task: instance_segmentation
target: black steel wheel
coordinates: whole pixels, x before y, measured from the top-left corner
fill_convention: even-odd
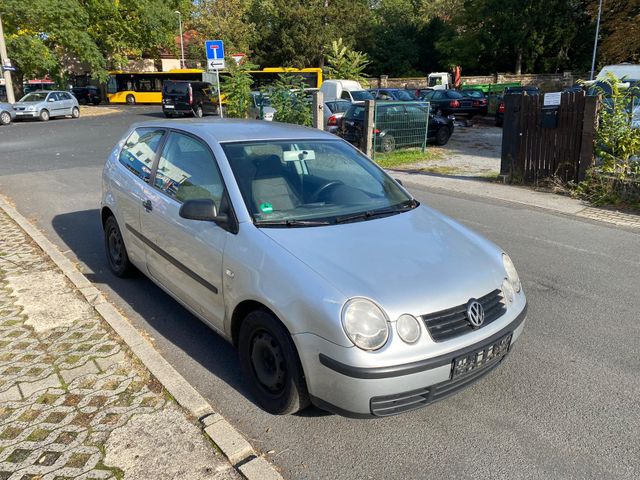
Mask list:
[[[436,137],[435,141],[436,145],[442,146],[446,144],[448,141],[450,137],[450,131],[448,127],[444,126],[443,126],[438,129],[436,133]]]
[[[242,370],[249,381],[249,388],[260,407],[272,414],[281,415],[291,414],[303,409],[308,406],[310,402],[302,367],[296,350],[289,333],[277,318],[267,311],[261,310],[256,310],[247,315],[241,326],[238,345]]]
[[[126,249],[123,238],[115,217],[111,216],[106,220],[104,227],[105,243],[105,248],[110,269],[117,276],[122,278],[130,275],[133,270],[133,266],[130,262]]]

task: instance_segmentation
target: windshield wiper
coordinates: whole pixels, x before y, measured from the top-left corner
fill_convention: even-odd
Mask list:
[[[329,225],[331,222],[324,220],[302,220],[289,219],[285,220],[272,220],[256,221],[253,223],[257,226],[273,227],[275,226],[298,227],[314,226],[325,225]]]
[[[398,213],[416,208],[419,204],[418,200],[412,199],[395,206],[376,210],[372,210],[344,216],[336,217],[334,221],[336,223],[344,223],[356,220],[368,220],[376,217],[390,215]]]

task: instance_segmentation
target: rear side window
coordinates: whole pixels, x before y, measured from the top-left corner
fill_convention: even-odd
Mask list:
[[[148,183],[154,160],[162,138],[164,134],[164,130],[151,128],[138,128],[130,135],[122,149],[119,158],[119,162],[132,173]]]
[[[447,95],[449,98],[456,99],[460,99],[465,97],[460,93],[456,91],[450,90],[447,91]]]

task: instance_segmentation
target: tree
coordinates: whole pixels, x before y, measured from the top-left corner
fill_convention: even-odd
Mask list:
[[[251,63],[243,62],[238,64],[232,59],[227,59],[226,62],[228,75],[223,78],[221,89],[225,98],[226,108],[225,112],[228,117],[235,118],[247,118],[249,111],[251,99],[250,97],[253,80],[248,71],[257,67]]]
[[[600,54],[601,64],[628,62],[636,63],[640,62],[640,0],[608,0],[603,4]],[[590,12],[594,21],[597,14],[597,1],[593,1],[590,7]]]
[[[329,71],[328,78],[333,79],[341,79],[354,80],[362,83],[366,81],[363,72],[369,63],[368,56],[364,53],[350,49],[343,44],[342,37],[337,40],[332,41],[330,46],[326,48],[327,52],[325,56]]]
[[[255,61],[261,65],[270,66],[305,67],[324,66],[324,46],[339,37],[345,38],[346,43],[353,44],[357,35],[362,32],[370,13],[367,0],[254,0],[250,9],[249,19],[255,24],[256,36],[253,46]]]
[[[306,85],[304,79],[298,76],[283,74],[269,88],[261,90],[263,95],[268,96],[270,104],[275,110],[274,121],[308,126],[312,126],[312,110],[305,91]]]

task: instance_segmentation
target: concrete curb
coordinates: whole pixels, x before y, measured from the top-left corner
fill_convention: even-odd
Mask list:
[[[239,473],[248,480],[281,480],[282,478],[273,465],[257,454],[249,443],[235,428],[213,409],[206,399],[195,390],[153,347],[144,336],[130,324],[127,320],[76,267],[59,249],[5,199],[0,196],[0,208],[25,231],[28,236],[44,251],[105,321],[109,324],[128,346],[133,353],[173,397],[180,406],[197,418],[204,432],[214,443]]]

